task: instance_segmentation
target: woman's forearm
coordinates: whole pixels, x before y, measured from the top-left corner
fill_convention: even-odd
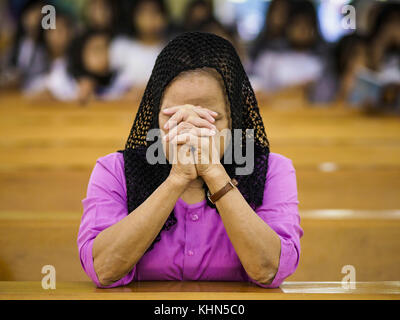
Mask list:
[[[185,189],[185,183],[176,177],[170,175],[152,194],[150,197],[131,213],[117,223],[99,233],[95,239],[93,245],[93,252],[94,268],[101,284],[105,286],[109,285],[118,280],[128,273],[143,255],[158,234],[172,210],[176,202]]]
[[[225,228],[233,246],[245,270],[251,278],[263,284],[269,284],[273,279],[279,267],[279,262],[281,245],[279,236],[256,214],[248,204],[238,189],[234,188],[217,201],[216,204]],[[203,177],[211,193],[214,193],[223,187],[231,179],[221,164],[221,168],[214,170],[207,175]]]

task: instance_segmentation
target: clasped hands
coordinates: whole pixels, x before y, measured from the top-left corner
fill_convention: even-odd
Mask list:
[[[186,104],[186,105],[171,107],[161,110],[163,114],[170,117],[161,130],[165,131],[163,138],[165,143],[165,147],[169,148],[169,161],[172,165],[171,174],[181,179],[185,182],[189,182],[199,177],[204,178],[223,168],[220,162],[219,138],[219,132],[217,128],[214,124],[218,115],[217,113],[208,109],[203,107]]]

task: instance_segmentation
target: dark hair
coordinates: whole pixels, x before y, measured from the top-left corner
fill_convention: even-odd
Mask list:
[[[251,59],[254,60],[257,58],[261,51],[267,48],[277,49],[276,44],[277,44],[275,40],[280,40],[279,46],[283,43],[280,41],[284,38],[286,25],[282,28],[282,32],[278,35],[272,36],[271,33],[269,22],[270,17],[278,4],[283,3],[287,6],[288,12],[290,7],[290,0],[272,0],[269,5],[266,11],[264,26],[257,37],[254,41],[251,47],[250,54]]]
[[[318,19],[316,9],[314,5],[311,1],[307,0],[297,0],[291,2],[288,19],[288,26],[294,23],[295,19],[301,16],[305,16],[310,23],[315,32],[315,41],[309,46],[313,49],[316,49],[323,41],[321,33]]]
[[[65,20],[70,31],[72,37],[74,34],[74,17],[69,13],[68,12],[61,9],[56,8],[57,15],[56,24],[61,19]],[[50,49],[45,36],[43,34],[43,45],[48,55],[49,55],[50,51]],[[49,31],[48,29],[47,32]]]
[[[101,75],[95,74],[86,69],[83,60],[83,53],[85,46],[92,37],[99,36],[105,36],[110,42],[111,38],[110,33],[106,31],[96,30],[89,30],[84,33],[73,40],[69,48],[68,53],[68,65],[67,70],[74,78],[78,79],[82,77],[88,77],[95,80],[97,84],[103,85],[107,85],[111,81],[112,73],[110,72],[105,75]]]
[[[400,15],[400,3],[394,3],[390,2],[390,3],[379,4],[376,10],[378,11],[372,24],[369,35],[368,34],[369,40],[370,40],[374,39],[379,33],[383,28],[388,21],[388,18],[392,15]]]
[[[190,2],[189,2],[185,8],[183,16],[183,28],[187,31],[195,31],[192,29],[198,29],[198,25],[203,23],[207,21],[208,20],[216,20],[213,13],[213,5],[212,1],[208,0],[194,0]],[[200,6],[204,6],[208,9],[209,13],[208,18],[207,16],[205,20],[192,24],[190,20],[191,18],[192,13],[195,8]]]
[[[120,22],[120,18],[119,1],[107,0],[102,0],[106,5],[109,9],[111,14],[111,18],[110,25],[105,28],[98,29],[98,31],[104,31],[109,33],[112,35],[120,31],[116,28],[118,27]],[[85,3],[85,10],[87,11],[90,4],[90,0]],[[89,29],[97,29],[90,25],[88,25],[88,21],[86,21],[87,27]]]
[[[131,35],[133,34],[136,38],[138,35],[138,30],[137,30],[134,22],[133,21],[133,16],[135,16],[141,4],[148,2],[151,2],[157,5],[160,11],[166,18],[167,21],[169,21],[169,12],[166,5],[164,0],[134,0],[132,3],[130,10],[131,15],[129,17],[129,21],[131,21],[130,33]]]
[[[52,3],[50,1],[38,0],[29,0],[25,2],[20,11],[17,20],[17,26],[16,31],[13,42],[11,53],[11,62],[10,60],[12,66],[17,66],[19,53],[20,53],[20,46],[22,39],[26,36],[26,32],[23,25],[23,16],[31,9],[37,6],[43,5]],[[40,22],[37,27],[37,32],[38,36],[35,40],[35,47],[34,51],[36,54],[38,47],[42,47],[44,43],[43,34],[43,30],[41,27]]]
[[[343,36],[336,44],[333,50],[333,56],[335,73],[339,76],[343,74],[347,70],[350,58],[348,59],[352,54],[356,46],[365,44],[366,40],[364,36],[355,33]]]

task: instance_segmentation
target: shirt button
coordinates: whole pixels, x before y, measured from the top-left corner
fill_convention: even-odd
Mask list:
[[[194,254],[195,253],[191,250],[189,250],[188,253],[189,256],[193,256]]]
[[[192,214],[191,217],[192,221],[197,221],[199,218],[197,214]]]

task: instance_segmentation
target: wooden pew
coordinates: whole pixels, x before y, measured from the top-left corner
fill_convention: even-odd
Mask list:
[[[300,209],[304,210],[313,209],[351,209],[374,210],[384,210],[400,208],[400,170],[394,169],[377,169],[366,172],[366,170],[338,170],[334,172],[323,172],[318,169],[296,169],[298,189],[298,196],[300,203]],[[81,201],[86,195],[86,190],[92,168],[88,169],[27,169],[0,171],[0,211],[56,212],[80,212],[82,208]]]
[[[338,281],[344,276],[340,273],[342,265],[351,264],[357,268],[357,280],[399,280],[399,220],[396,215],[383,218],[389,210],[400,209],[400,120],[392,117],[371,118],[364,116],[358,110],[309,108],[301,103],[295,109],[288,106],[294,102],[289,99],[287,104],[279,108],[274,107],[275,102],[260,108],[271,144],[271,150],[291,158],[296,168],[302,221],[305,235],[302,241],[302,256],[298,271],[290,278],[299,281]],[[51,102],[32,104],[17,95],[0,95],[0,280],[41,280],[40,269],[45,264],[53,264],[61,281],[88,280],[80,266],[76,245],[76,239],[81,213],[81,201],[85,195],[88,178],[97,158],[122,148],[137,110],[137,102],[94,102],[85,107]],[[356,210],[348,217],[319,216],[309,209],[363,209],[359,215]]]
[[[292,281],[340,281],[344,276],[341,272],[343,265],[353,265],[356,269],[357,281],[375,281],[396,280],[400,279],[400,256],[396,253],[400,252],[400,213],[396,211],[339,211],[323,212],[314,210],[301,213],[302,219],[301,224],[304,231],[304,236],[301,241],[302,250],[300,262],[297,272],[288,279]],[[81,214],[76,212],[64,213],[52,213],[34,212],[30,213],[26,212],[0,212],[0,280],[37,281],[42,278],[41,270],[43,266],[49,264],[55,266],[57,273],[57,278],[61,281],[67,281],[88,280],[79,263],[76,240]]]

